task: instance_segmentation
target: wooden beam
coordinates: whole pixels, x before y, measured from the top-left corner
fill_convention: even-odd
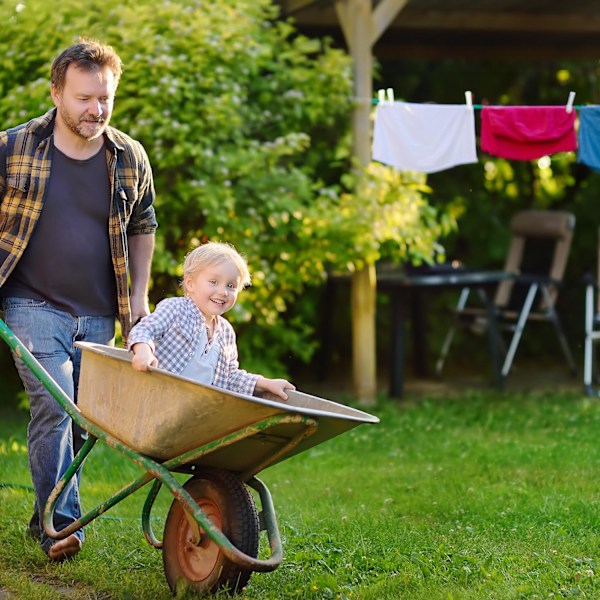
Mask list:
[[[486,31],[555,33],[559,34],[572,33],[600,33],[600,17],[581,14],[519,13],[474,11],[470,12],[450,11],[446,12],[436,11],[416,11],[409,2],[389,24],[389,28],[396,30],[406,29],[429,30]],[[336,0],[336,10],[324,4],[310,4],[295,15],[298,26],[309,26],[317,28],[337,27],[339,23],[336,13],[339,2],[346,4],[343,0]],[[382,1],[377,7],[375,13],[380,6],[382,16],[389,8]]]
[[[362,167],[368,165],[371,159],[370,131],[371,127],[370,122],[372,87],[372,32],[374,27],[371,0],[336,0],[335,6],[353,62],[355,105],[352,116],[352,153]],[[372,405],[376,399],[376,353],[375,330],[376,286],[375,265],[370,265],[352,275],[351,291],[353,363],[353,375],[354,391],[361,404]],[[360,194],[361,183],[357,183],[354,193]]]
[[[570,44],[568,40],[554,43],[547,41],[539,44],[511,39],[509,43],[495,43],[488,39],[484,44],[480,41],[470,44],[465,35],[458,39],[453,36],[441,39],[414,41],[404,39],[382,39],[374,49],[374,54],[378,60],[388,60],[393,61],[415,59],[437,60],[450,58],[472,60],[492,60],[497,62],[510,61],[526,61],[530,62],[554,60],[594,60],[600,56],[600,38],[588,41],[576,40]]]
[[[371,36],[371,45],[375,44],[379,38],[406,5],[409,0],[382,0],[375,8],[373,12],[373,26]]]
[[[344,35],[350,53],[352,54],[352,46],[354,38],[353,23],[350,6],[350,2],[347,0],[336,0],[335,5],[335,10],[337,15],[337,19]]]
[[[353,114],[353,153],[363,167],[371,162],[371,124],[370,120],[372,89],[372,71],[373,67],[372,54],[372,46],[369,35],[372,30],[373,21],[371,7],[371,0],[337,0],[336,4],[344,4],[347,12],[349,30],[352,36],[349,41],[353,63],[354,76],[355,108]]]
[[[469,13],[455,12],[426,12],[420,13],[403,11],[393,22],[392,27],[409,29],[444,30],[453,29],[463,31],[492,31],[546,33],[593,33],[600,32],[600,18],[574,14],[547,14],[501,13],[475,12]]]
[[[287,17],[297,12],[305,9],[320,1],[318,0],[285,0],[279,4],[282,4],[282,11]]]

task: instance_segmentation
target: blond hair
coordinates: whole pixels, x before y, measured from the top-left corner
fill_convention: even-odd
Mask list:
[[[225,242],[217,242],[211,241],[205,243],[191,251],[186,256],[183,265],[183,275],[182,286],[185,292],[185,278],[194,274],[210,266],[230,262],[234,265],[238,272],[240,284],[243,288],[251,284],[251,278],[246,259],[237,251],[233,245]]]

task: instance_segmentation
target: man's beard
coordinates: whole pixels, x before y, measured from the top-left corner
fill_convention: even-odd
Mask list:
[[[80,119],[76,121],[64,110],[59,107],[59,111],[62,119],[71,132],[72,132],[79,137],[87,141],[91,141],[101,136],[108,125],[108,120],[101,118],[95,118],[88,115],[83,115]]]

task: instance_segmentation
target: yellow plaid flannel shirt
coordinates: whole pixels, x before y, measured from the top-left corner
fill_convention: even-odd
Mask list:
[[[41,212],[51,171],[52,156],[50,139],[53,131],[56,108],[44,115],[9,130],[0,132],[0,287],[4,284],[26,248]],[[153,204],[155,197],[153,178],[149,160],[141,144],[117,129],[108,126],[104,135],[111,193],[108,231],[117,292],[117,307],[124,340],[131,327],[128,279],[128,253],[127,236],[142,234],[153,234],[157,226]]]

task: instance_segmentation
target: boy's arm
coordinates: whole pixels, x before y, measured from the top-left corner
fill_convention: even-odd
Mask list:
[[[221,354],[217,363],[217,368],[214,381],[215,385],[232,391],[248,395],[252,395],[255,389],[256,383],[261,376],[253,374],[239,368],[238,355],[235,333],[231,324],[222,318],[222,338],[218,340],[221,345]]]
[[[238,355],[235,333],[231,324],[225,321],[224,328],[224,342],[221,359],[224,362],[222,368],[217,367],[217,376],[215,384],[221,387],[237,392],[251,395],[255,392],[269,392],[279,397],[283,400],[287,400],[288,397],[284,390],[287,389],[295,389],[294,385],[283,379],[269,379],[257,374],[253,374],[239,368]],[[223,373],[226,373],[226,379],[223,379]]]
[[[154,342],[160,339],[176,320],[177,308],[174,302],[177,298],[169,298],[158,303],[153,313],[145,317],[136,325],[132,329],[128,337],[128,347],[130,351],[135,343],[144,342],[150,345],[154,350]]]

